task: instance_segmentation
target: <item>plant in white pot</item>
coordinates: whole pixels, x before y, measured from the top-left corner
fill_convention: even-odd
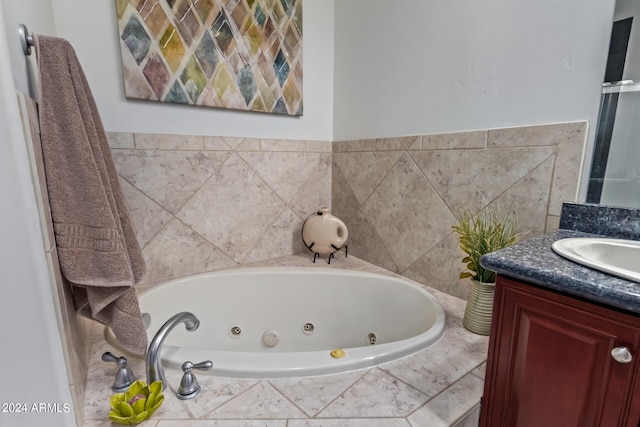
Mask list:
[[[483,255],[515,244],[519,239],[517,215],[510,210],[501,210],[497,208],[486,209],[475,215],[465,211],[457,215],[457,223],[452,226],[453,230],[459,235],[459,246],[466,255],[462,260],[466,268],[459,276],[462,280],[470,277],[472,285],[471,291],[467,301],[463,322],[464,328],[481,335],[489,335],[490,331],[495,285],[495,272],[486,269],[480,265],[480,259]]]

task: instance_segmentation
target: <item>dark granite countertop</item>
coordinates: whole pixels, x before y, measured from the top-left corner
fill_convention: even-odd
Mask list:
[[[640,314],[640,284],[593,270],[582,266],[557,255],[551,248],[553,242],[562,238],[579,237],[604,237],[601,235],[569,230],[561,229],[546,235],[529,239],[508,248],[491,253],[482,257],[481,264],[486,268],[501,274],[533,283],[548,288],[635,313]]]

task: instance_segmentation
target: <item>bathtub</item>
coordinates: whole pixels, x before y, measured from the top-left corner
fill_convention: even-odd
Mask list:
[[[140,308],[150,322],[147,330],[150,341],[162,324],[175,314],[182,311],[192,312],[200,321],[200,328],[190,333],[180,324],[167,336],[161,351],[163,365],[178,368],[187,360],[195,363],[207,360],[213,361],[212,374],[230,377],[268,377],[321,375],[372,366],[407,355],[429,346],[442,335],[445,323],[445,313],[434,297],[419,286],[407,280],[378,274],[322,267],[271,267],[239,269],[196,275],[171,281],[155,287],[140,296]]]

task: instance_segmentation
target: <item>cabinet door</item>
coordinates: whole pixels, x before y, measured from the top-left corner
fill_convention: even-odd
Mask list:
[[[614,347],[627,347],[637,359],[640,344],[640,319],[499,276],[497,285],[481,420],[483,426],[535,427],[572,426],[580,427],[597,426],[638,426],[640,400],[633,393],[637,387],[638,367],[637,360],[625,364],[615,361],[610,354]]]

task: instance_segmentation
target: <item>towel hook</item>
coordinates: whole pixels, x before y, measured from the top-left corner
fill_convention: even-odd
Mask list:
[[[23,24],[18,24],[18,32],[20,40],[21,45],[24,55],[29,56],[31,53],[31,48],[34,44],[33,36],[29,33],[27,27]]]

